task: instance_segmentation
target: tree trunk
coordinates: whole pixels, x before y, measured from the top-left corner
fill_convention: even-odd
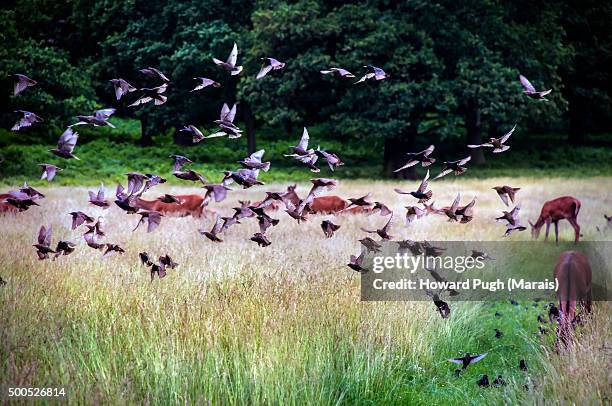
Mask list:
[[[146,114],[142,114],[140,118],[141,126],[141,137],[138,143],[142,146],[149,146],[153,145],[153,143],[151,131],[148,124],[148,119]]]
[[[250,107],[251,106],[247,103],[245,101],[242,107],[243,116],[245,123],[246,127],[247,141],[248,154],[253,154],[256,150],[255,122],[255,118]]]
[[[404,165],[407,161],[406,152],[415,152],[416,145],[417,127],[411,125],[402,137],[385,138],[383,163],[385,176],[395,178],[416,180],[418,177],[416,170],[416,165],[398,172],[392,172]]]
[[[482,132],[481,113],[479,107],[470,108],[468,107],[466,114],[465,121],[467,136],[467,144],[482,144]],[[471,149],[471,164],[481,164],[485,162],[485,158],[482,148]]]

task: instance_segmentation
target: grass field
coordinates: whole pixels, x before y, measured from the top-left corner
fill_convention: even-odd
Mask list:
[[[342,227],[330,241],[322,237],[320,215],[301,225],[279,211],[280,224],[268,232],[272,245],[263,249],[247,239],[257,230],[257,222],[249,218],[223,235],[225,242],[216,245],[198,234],[197,228],[211,228],[212,219],[164,218],[159,229],[148,235],[143,229],[131,232],[138,219],[113,207],[106,211],[87,205],[87,187],[40,188],[48,196],[39,206],[19,215],[0,217],[0,276],[8,283],[0,289],[0,386],[64,386],[70,403],[157,404],[341,404],[483,404],[522,403],[609,404],[612,400],[612,361],[610,303],[595,303],[593,317],[580,329],[571,354],[556,354],[553,333],[539,336],[536,316],[546,310],[513,306],[508,303],[452,303],[452,317],[443,321],[430,302],[360,303],[359,275],[346,267],[350,254],[359,253],[360,226],[380,226],[385,220],[378,216],[338,216],[334,221]],[[522,223],[535,219],[544,200],[571,193],[583,202],[579,218],[585,240],[611,240],[612,230],[596,231],[604,225],[603,213],[612,214],[612,197],[607,190],[612,178],[538,180],[518,177],[477,180],[462,178],[431,184],[437,206],[450,204],[459,190],[465,202],[477,195],[476,216],[468,225],[452,224],[437,216],[428,216],[404,228],[404,206],[411,201],[392,192],[402,182],[344,181],[334,193],[352,198],[372,191],[374,200],[387,202],[398,214],[391,233],[398,238],[438,240],[500,240],[505,228],[491,220],[505,207],[490,187],[505,184],[521,187]],[[105,259],[82,242],[82,230],[71,231],[68,212],[81,209],[91,215],[105,215],[108,233],[105,242],[119,243],[127,253]],[[32,246],[40,225],[53,225],[53,244],[60,238],[79,242],[75,254],[52,261],[38,261]],[[140,250],[156,256],[168,253],[181,265],[164,279],[150,283],[148,270],[137,262]],[[213,206],[226,215],[238,199],[260,200],[264,190],[280,190],[284,183],[230,193],[226,201]],[[449,357],[486,351],[490,354],[456,378]],[[483,374],[504,376],[508,386],[482,389],[475,383]],[[201,189],[162,185],[147,193],[150,199],[160,193],[199,193]],[[565,221],[560,226],[562,240],[571,240],[574,232]],[[512,235],[509,240],[529,240],[529,231]],[[525,358],[530,370],[520,371],[517,360]],[[494,327],[505,332],[501,339],[494,338]],[[307,193],[307,183],[297,188],[300,195]],[[552,275],[552,269],[541,270],[544,275]],[[495,319],[496,310],[505,316]]]

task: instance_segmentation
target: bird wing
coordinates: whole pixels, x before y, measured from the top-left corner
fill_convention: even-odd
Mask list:
[[[463,360],[461,359],[447,359],[447,361],[458,364],[463,364]]]
[[[415,160],[411,160],[408,162],[403,166],[395,170],[394,169],[394,173],[398,172],[409,167],[411,167],[417,164],[419,162]]]
[[[108,109],[103,109],[95,110],[94,113],[94,117],[95,117],[102,120],[107,120],[110,116],[116,112],[116,109],[112,108],[106,108]]]
[[[434,180],[438,179],[452,172],[452,169],[446,169],[444,170],[434,178]]]
[[[526,77],[522,75],[519,75],[519,79],[521,84],[526,91],[529,92],[536,92],[536,90],[534,87]]]
[[[427,188],[430,174],[428,169],[425,177],[422,181],[418,189],[418,192],[424,193]]]
[[[267,75],[273,68],[272,65],[265,63],[264,63],[256,77],[256,79],[260,79]]]
[[[366,229],[362,227],[360,227],[360,231],[361,230],[367,233],[374,233],[378,232],[376,230],[372,230]]]
[[[227,63],[233,67],[236,65],[238,52],[237,44],[235,42],[232,49],[232,50],[229,55],[228,60],[227,58]]]
[[[461,195],[460,197],[460,193],[458,193],[455,199],[450,208],[450,211],[454,212],[456,211],[460,201]]]
[[[308,147],[309,139],[309,135],[307,130],[306,127],[304,127],[302,136],[298,145],[298,147],[304,149],[302,150],[306,150]]]
[[[433,144],[426,149],[418,153],[420,155],[422,155],[426,157],[432,153],[434,151],[435,147]]]
[[[502,192],[503,193],[498,193],[498,194],[503,202],[506,206],[509,206],[508,198],[507,194]]]
[[[396,188],[394,188],[394,191],[399,194],[410,194],[411,192],[404,191],[400,189]]]
[[[266,150],[262,149],[251,154],[249,157],[250,160],[261,163],[265,151]]]
[[[220,114],[220,121],[228,121],[228,117],[230,112],[229,105],[228,107],[227,103],[224,103]]]
[[[475,357],[470,360],[470,364],[477,362],[483,359],[488,353],[485,352]]]
[[[60,137],[58,141],[58,149],[69,152],[71,153],[74,149],[76,145],[78,137],[78,133],[74,132],[69,126]]]
[[[516,123],[511,130],[501,137],[499,139],[500,143],[502,144],[506,142],[513,133],[514,132],[516,128]]]
[[[229,112],[229,113],[227,116],[227,120],[233,123],[234,119],[235,119],[236,111],[236,105],[234,102],[234,104]]]
[[[460,166],[465,164],[471,160],[471,156],[469,156],[465,158],[458,161],[457,164],[460,165]]]

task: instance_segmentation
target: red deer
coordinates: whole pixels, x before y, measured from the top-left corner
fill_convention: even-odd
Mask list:
[[[562,342],[566,343],[570,329],[575,318],[576,302],[580,302],[582,307],[589,313],[591,312],[592,299],[591,280],[591,268],[588,259],[583,253],[576,251],[566,251],[561,253],[558,261],[554,270],[554,277],[558,282],[557,296],[559,303],[560,318],[559,323],[559,337]]]
[[[168,216],[173,216],[184,217],[190,215],[194,217],[208,217],[209,214],[214,214],[215,210],[202,205],[204,197],[199,195],[192,194],[188,195],[177,195],[175,196],[181,203],[165,203],[159,200],[148,201],[141,198],[138,198],[134,204],[135,207],[150,211],[156,211]]]
[[[545,240],[548,239],[549,230],[551,222],[555,224],[555,241],[558,245],[558,222],[563,219],[567,219],[574,229],[575,231],[575,242],[579,242],[580,232],[580,227],[577,222],[577,217],[579,213],[581,205],[579,200],[570,196],[564,196],[544,203],[540,215],[535,224],[530,221],[531,229],[533,238],[538,238],[541,227],[546,223],[546,229]]]
[[[311,206],[312,211],[319,214],[332,214],[340,212],[344,210],[348,206],[348,202],[338,196],[333,195],[329,196],[325,196],[319,197],[314,198],[313,202]]]

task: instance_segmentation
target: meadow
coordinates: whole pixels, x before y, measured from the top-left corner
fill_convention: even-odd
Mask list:
[[[325,239],[319,225],[323,219],[334,216],[315,216],[299,226],[282,211],[276,214],[281,224],[267,231],[272,245],[262,249],[248,239],[257,229],[256,220],[246,219],[223,234],[224,243],[215,244],[198,234],[198,228],[210,229],[214,219],[164,218],[160,227],[148,235],[143,228],[132,232],[137,220],[114,206],[105,211],[87,205],[87,187],[40,187],[47,196],[40,206],[18,215],[0,217],[0,276],[8,283],[0,288],[0,387],[23,386],[66,387],[68,403],[173,404],[451,404],[553,403],[604,404],[612,402],[612,361],[610,303],[597,302],[592,317],[579,329],[571,353],[556,353],[553,332],[538,334],[537,314],[546,314],[543,304],[488,302],[452,303],[452,317],[442,320],[431,302],[360,302],[359,275],[346,266],[350,255],[359,253],[360,226],[377,228],[386,220],[379,216],[336,216],[333,221],[342,226],[332,239]],[[401,182],[343,180],[335,193],[347,198],[369,193],[396,211],[392,233],[397,239],[428,240],[502,240],[503,226],[492,219],[505,207],[490,187],[507,183],[522,188],[517,197],[522,203],[522,222],[535,219],[544,200],[571,193],[583,202],[579,218],[584,240],[611,240],[612,230],[604,229],[603,213],[610,214],[612,197],[600,190],[611,178],[537,180],[531,177],[475,179],[463,177],[432,183],[437,206],[449,204],[460,190],[465,201],[477,195],[475,219],[467,225],[449,223],[441,216],[427,216],[405,228],[403,207],[409,200],[392,192]],[[120,244],[127,253],[104,259],[82,242],[82,230],[70,231],[70,210],[105,216],[108,242]],[[33,246],[40,225],[53,225],[53,244],[60,238],[78,242],[76,253],[53,261],[38,261]],[[168,254],[181,265],[162,279],[150,280],[148,269],[138,263],[141,250],[156,256]],[[228,199],[213,206],[222,214],[229,214],[238,199],[261,200],[264,190],[281,190],[286,182],[230,192]],[[487,351],[490,355],[458,376],[448,358]],[[201,193],[200,188],[164,184],[147,193],[148,199],[163,193]],[[503,376],[507,386],[481,388],[475,383],[483,374]],[[560,227],[562,240],[572,240],[574,231],[564,221]],[[510,241],[531,239],[528,231],[511,235]],[[518,369],[518,359],[526,359],[528,371]],[[310,185],[302,182],[297,191],[302,197]],[[552,269],[542,269],[542,275],[552,275]],[[495,327],[505,334],[495,339]]]

